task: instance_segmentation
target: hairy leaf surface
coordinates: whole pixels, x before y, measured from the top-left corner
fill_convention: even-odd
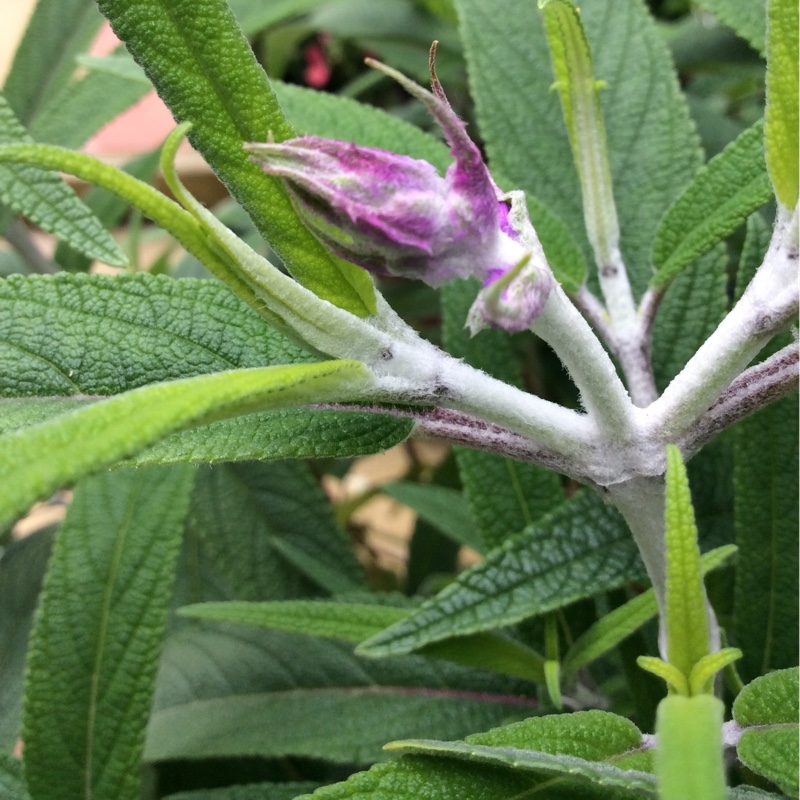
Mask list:
[[[138,798],[141,792],[139,767],[178,551],[194,473],[189,466],[111,473],[87,480],[77,490],[55,546],[31,640],[26,682],[24,728],[26,780],[33,796],[43,800],[67,797]]]

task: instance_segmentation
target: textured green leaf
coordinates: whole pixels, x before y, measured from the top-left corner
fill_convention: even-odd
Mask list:
[[[51,277],[11,278],[0,285],[0,394],[5,396],[48,395],[103,395],[119,393],[149,383],[228,369],[313,361],[312,356],[273,330],[262,318],[215,281],[173,280],[163,276],[59,276]]]
[[[302,596],[318,588],[304,575],[289,567],[276,544],[287,542],[337,575],[342,590],[365,588],[363,572],[352,551],[346,538],[335,522],[330,505],[307,465],[301,462],[286,461],[260,464],[247,463],[201,468],[198,472],[192,504],[187,523],[236,596],[244,600],[265,600]]]
[[[443,662],[410,657],[384,662],[366,661],[353,657],[350,645],[285,633],[226,628],[186,629],[167,642],[145,756],[150,760],[249,754],[268,756],[303,755],[341,762],[365,764],[384,757],[380,748],[390,738],[421,735],[458,737],[483,726],[492,725],[531,710],[536,702],[520,694],[523,684]]]
[[[5,436],[0,441],[0,475],[5,491],[0,500],[0,525],[10,521],[34,501],[59,487],[132,454],[172,432],[206,421],[276,406],[297,405],[324,400],[349,399],[355,386],[362,387],[369,374],[362,363],[350,361],[333,361],[315,364],[232,371],[147,386]]]
[[[655,759],[659,790],[658,797],[662,800],[724,800],[726,784],[723,757],[722,727],[724,710],[722,701],[710,694],[702,694],[690,697],[671,694],[659,703],[656,727],[658,742]]]
[[[25,693],[24,726],[26,781],[34,797],[43,799],[68,797],[139,798],[141,790],[139,768],[174,572],[193,476],[189,466],[114,473],[92,478],[77,488],[66,520],[57,538],[31,639]]]
[[[766,6],[767,0],[749,0],[743,3],[739,0],[697,0],[697,5],[711,12],[759,51],[765,54],[766,26]]]
[[[581,18],[592,50],[595,76],[608,84],[600,99],[607,130],[608,148],[622,240],[622,250],[636,293],[643,291],[650,278],[649,256],[655,231],[662,215],[699,168],[700,156],[697,139],[675,77],[666,46],[640,0],[623,0],[612,3],[584,3],[581,8]],[[549,89],[553,81],[541,19],[533,4],[518,0],[505,6],[502,14],[480,0],[458,0],[457,5],[478,119],[492,167],[543,204],[566,224],[573,236],[583,235],[580,193],[557,98]],[[590,253],[583,237],[584,252]]]
[[[643,772],[621,769],[615,766],[583,760],[578,757],[535,752],[511,747],[492,747],[454,742],[438,742],[430,740],[413,740],[392,743],[391,749],[418,755],[445,756],[507,768],[517,771],[529,771],[549,776],[576,778],[601,785],[618,788],[637,797],[656,797],[656,781],[653,776]]]
[[[255,783],[231,786],[219,788],[180,792],[166,796],[164,800],[292,800],[301,794],[313,792],[319,784],[307,782],[289,782],[285,783]]]
[[[662,391],[680,371],[701,345],[715,329],[725,314],[728,301],[726,268],[728,259],[724,248],[720,245],[695,263],[673,281],[659,310],[654,327],[652,360],[657,385]]]
[[[31,627],[53,541],[53,530],[43,530],[34,533],[11,545],[0,560],[0,748],[8,752],[12,751],[19,737],[22,717],[22,701],[24,670]]]
[[[737,745],[738,757],[752,770],[772,780],[793,796],[797,796],[798,788],[798,668],[780,670],[758,678],[744,688],[737,697],[733,707],[733,715],[736,722],[745,728]]]
[[[318,790],[313,796],[319,800],[365,800],[376,797],[390,797],[394,800],[416,800],[421,797],[442,798],[458,797],[464,800],[507,800],[512,797],[540,796],[560,800],[578,800],[629,797],[629,793],[594,787],[592,778],[603,772],[616,778],[622,771],[615,768],[599,769],[620,759],[628,751],[641,745],[641,734],[631,721],[599,710],[556,716],[535,717],[510,725],[467,737],[462,748],[500,756],[486,764],[449,758],[408,756],[351,777],[348,781]],[[523,752],[525,758],[538,761],[537,772],[510,768],[503,758],[511,748]],[[655,797],[653,778],[640,772],[626,771],[631,780],[642,786],[634,797]],[[577,769],[575,773],[568,775],[569,768]],[[440,742],[434,745],[460,745]]]
[[[490,549],[534,522],[557,505],[563,498],[559,477],[551,471],[498,455],[457,447],[456,456],[464,491],[485,549]],[[442,291],[443,328],[442,333],[445,346],[451,354],[505,382],[518,386],[522,385],[520,365],[509,345],[508,335],[503,331],[489,328],[472,338],[464,325],[468,312],[478,290],[477,282],[456,281],[445,286]]]
[[[255,224],[298,280],[323,298],[364,317],[375,310],[374,290],[369,274],[353,265],[334,259],[300,222],[280,181],[263,173],[249,158],[242,146],[245,142],[264,141],[270,131],[277,142],[295,135],[281,112],[271,88],[224,0],[140,0],[132,5],[126,0],[100,0],[98,5],[179,121],[192,123],[191,143],[208,161],[238,201],[247,209]]]
[[[61,178],[54,174],[25,166],[0,164],[0,201],[18,213],[23,215],[43,229],[68,242],[75,248],[90,257],[112,265],[127,266],[127,258],[111,235],[65,183]],[[32,138],[22,126],[4,97],[0,94],[0,145],[32,142]]]
[[[798,399],[796,393],[762,409],[738,424],[734,430],[735,454],[734,484],[735,488],[735,532],[740,554],[735,590],[736,643],[745,653],[739,669],[747,681],[772,669],[789,667],[798,663],[798,609],[796,600],[798,589]]]
[[[638,556],[628,530],[619,514],[594,495],[587,493],[564,504],[537,524],[509,539],[500,547],[490,552],[482,563],[462,573],[456,581],[424,604],[411,616],[364,643],[358,650],[373,657],[414,651],[425,645],[452,637],[509,625],[529,617],[562,607],[576,600],[620,585],[641,573]]]
[[[286,409],[223,420],[171,435],[122,463],[143,466],[154,464],[185,463],[209,463],[286,458],[338,458],[373,454],[383,452],[406,438],[415,427],[410,420],[381,414],[301,409]],[[0,399],[0,435],[22,428],[91,404],[97,400],[69,398],[26,398],[22,399]]]
[[[394,623],[406,617],[410,612],[408,608],[362,603],[328,602],[312,600],[270,602],[212,602],[188,606],[179,610],[182,616],[268,628],[309,635],[333,638],[358,643]]]
[[[783,205],[792,210],[798,203],[800,160],[800,112],[798,107],[800,90],[800,46],[798,42],[799,12],[796,0],[770,0],[767,7],[768,18],[767,35],[767,76],[766,83],[767,99],[765,115],[765,142],[767,166],[777,197]]]
[[[2,91],[17,115],[26,127],[35,120],[42,107],[69,84],[75,73],[77,55],[88,46],[102,24],[102,19],[93,0],[39,0],[27,25]]]
[[[658,609],[654,591],[651,587],[602,617],[577,638],[565,655],[562,665],[565,675],[573,674],[610,650],[648,621],[656,616]],[[736,546],[728,545],[716,549],[701,556],[701,566],[703,574],[724,564],[736,551]]]
[[[658,228],[653,248],[653,263],[657,271],[651,282],[655,288],[662,288],[680,272],[743,224],[749,215],[767,202],[772,196],[772,188],[766,172],[763,152],[763,123],[759,122],[743,133],[705,166],[670,208]]]
[[[697,532],[686,470],[679,449],[670,445],[667,449],[666,497],[666,579],[665,622],[669,663],[677,668],[687,678],[698,661],[709,653],[709,634],[705,593],[702,580]]]
[[[483,548],[481,537],[475,529],[466,500],[461,492],[451,488],[437,485],[416,483],[408,481],[385,484],[382,488],[383,492],[412,509],[421,517],[458,543],[470,546],[480,552]]]
[[[303,600],[265,603],[213,602],[194,605],[182,608],[180,614],[204,619],[263,627],[315,636],[323,636],[358,643],[408,616],[412,610],[404,606],[396,607],[376,604],[308,601]],[[490,632],[471,635],[433,644],[421,650],[421,654],[456,663],[518,677],[540,683],[544,682],[543,657],[523,644],[504,635]]]
[[[0,394],[9,397],[32,394],[97,396],[120,393],[153,381],[179,378],[236,367],[309,362],[313,357],[270,327],[263,318],[215,281],[173,280],[163,276],[61,276],[14,278],[0,282]],[[220,421],[172,436],[133,459],[133,463],[213,462],[262,458],[309,457],[339,457],[383,451],[407,436],[413,426],[408,420],[360,413],[291,409]],[[0,434],[91,404],[91,399],[41,397],[22,400],[0,399]]]

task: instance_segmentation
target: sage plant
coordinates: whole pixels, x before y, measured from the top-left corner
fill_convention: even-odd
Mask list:
[[[19,658],[5,736],[24,741],[25,789],[15,760],[3,761],[4,776],[31,797],[140,797],[139,764],[235,755],[311,756],[361,767],[381,759],[373,739],[408,755],[313,792],[318,798],[393,797],[627,796],[695,800],[763,796],[738,774],[727,789],[725,749],[787,794],[797,793],[795,644],[774,644],[778,622],[797,618],[772,602],[764,643],[745,620],[751,595],[739,589],[735,613],[713,611],[702,578],[736,551],[729,542],[702,554],[685,464],[730,427],[788,397],[798,386],[798,344],[790,332],[799,311],[797,3],[769,0],[766,40],[767,85],[766,114],[700,169],[685,108],[656,30],[641,4],[540,0],[538,10],[513,2],[496,38],[479,0],[456,1],[489,161],[449,101],[429,55],[430,91],[377,59],[367,63],[423,104],[447,145],[371,109],[337,104],[337,122],[325,125],[308,110],[333,101],[276,85],[281,102],[309,120],[297,136],[224,0],[98,0],[98,6],[179,122],[159,157],[172,200],[140,179],[72,149],[80,142],[37,143],[36,100],[25,93],[26,41],[0,101],[0,186],[9,242],[40,272],[53,271],[10,212],[23,214],[87,257],[125,266],[129,260],[96,216],[73,196],[54,171],[67,173],[114,193],[166,230],[218,281],[176,280],[166,276],[32,275],[5,279],[0,298],[9,308],[0,454],[0,514],[5,525],[59,488],[78,483],[46,572],[30,644]],[[270,459],[366,455],[413,436],[453,445],[468,501],[441,486],[396,489],[451,537],[484,553],[485,559],[420,604],[370,591],[310,473]],[[486,109],[496,94],[512,96],[527,58],[549,65],[559,98],[559,145],[573,166],[556,174],[574,193],[549,185],[546,160],[514,167],[511,121]],[[635,662],[667,683],[652,735],[610,710],[589,668],[658,614],[658,643]],[[217,675],[235,682],[248,673],[250,646],[281,655],[296,685],[328,690],[343,666],[371,674],[370,688],[350,686],[340,742],[336,712],[285,699],[273,674],[269,702],[243,707],[235,691],[206,696]],[[745,223],[748,231],[734,298],[669,375],[657,365],[660,320],[688,324],[689,310],[717,296],[696,287],[726,283],[723,242]],[[596,42],[608,67],[626,56],[608,45],[624,24],[638,29],[662,101],[625,120],[606,117],[601,95],[634,76],[596,70]],[[277,258],[253,248],[187,191],[175,171],[175,154],[185,136],[205,156]],[[566,405],[523,389],[514,370],[502,378],[514,334],[530,332],[549,347],[574,386],[578,402]],[[386,300],[372,276],[419,280],[445,296],[445,347],[424,338]],[[251,512],[247,502],[266,486],[293,503],[291,533],[252,535],[252,565],[234,545],[250,526],[262,532],[271,511]],[[30,30],[52,37],[59,4],[41,0]],[[571,633],[576,603],[595,597],[606,612]],[[134,63],[117,55],[98,68],[145,84]],[[749,476],[738,467],[736,514],[749,520]],[[507,68],[501,59],[516,24],[528,39]],[[631,183],[626,161],[652,166],[652,186]],[[332,726],[325,735],[292,728],[305,718]],[[489,342],[493,358],[476,365],[471,342]],[[628,142],[631,153],[610,148],[605,125]],[[264,783],[260,797],[290,797],[279,783]],[[653,586],[632,597],[612,594],[645,580]],[[650,150],[644,160],[635,152],[638,124]],[[524,136],[547,137],[544,114]],[[307,657],[323,679],[300,675]],[[771,230],[758,210],[776,204]],[[507,140],[491,129],[500,119],[509,123]],[[356,705],[376,686],[381,702]],[[536,631],[512,627],[534,617]],[[375,128],[360,141],[360,121]]]

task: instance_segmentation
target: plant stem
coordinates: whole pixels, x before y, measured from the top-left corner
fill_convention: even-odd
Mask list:
[[[593,420],[607,440],[617,442],[630,440],[634,432],[631,401],[608,354],[599,341],[589,325],[557,283],[552,290],[546,306],[530,329],[549,344],[566,368],[581,394],[582,401]]]
[[[798,309],[798,262],[797,213],[779,207],[779,214],[769,249],[763,263],[738,303],[667,388],[661,397],[647,409],[650,436],[666,444],[682,440],[700,416],[704,414],[772,337],[796,318]]]

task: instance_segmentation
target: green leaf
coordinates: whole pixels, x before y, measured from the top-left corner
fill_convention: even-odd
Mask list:
[[[728,259],[724,246],[720,245],[678,276],[671,284],[657,315],[654,327],[652,360],[657,385],[662,391],[680,371],[701,345],[716,328],[725,315],[728,302],[726,271]]]
[[[178,793],[166,795],[164,800],[292,800],[302,794],[313,792],[320,784],[308,782],[287,782],[285,783],[254,783],[230,786],[220,788],[178,792]]]
[[[328,602],[309,600],[268,602],[212,602],[186,606],[179,611],[182,616],[268,628],[285,631],[332,638],[358,643],[394,623],[408,616],[410,610],[406,608],[362,603]]]
[[[657,614],[658,609],[654,591],[651,587],[599,619],[577,638],[565,655],[562,665],[565,676],[574,675],[577,671],[611,650]],[[716,549],[701,556],[701,568],[704,575],[709,571],[723,565],[736,553],[737,549],[735,545],[727,545]]]
[[[0,753],[0,793],[4,800],[29,800],[29,795],[25,787],[22,771],[22,765],[19,760],[5,753]]]
[[[621,789],[625,795],[656,797],[656,781],[653,776],[643,772],[621,769],[615,766],[583,760],[578,757],[536,752],[509,747],[492,747],[454,742],[438,742],[430,740],[392,742],[390,749],[413,754],[433,756],[445,756],[511,769],[518,772],[530,771],[548,776],[576,778],[587,782]]]
[[[34,501],[61,486],[118,461],[177,430],[212,420],[272,407],[330,400],[349,400],[355,387],[363,388],[370,375],[362,363],[342,360],[312,364],[223,372],[144,387],[5,436],[0,441],[0,479],[5,487],[0,503],[0,525],[8,523]]]
[[[342,763],[367,764],[386,757],[380,750],[387,739],[423,735],[455,737],[531,710],[537,703],[521,693],[521,683],[442,662],[409,657],[385,662],[366,661],[352,656],[351,645],[280,632],[208,627],[182,630],[167,642],[146,748],[147,760],[243,755],[276,756],[293,755],[320,758]]]
[[[286,458],[339,458],[374,454],[383,452],[407,438],[414,426],[412,421],[383,414],[301,409],[283,409],[219,421],[170,435],[132,457],[124,459],[123,464],[140,466],[177,463],[213,463]],[[69,398],[0,399],[0,435],[32,425],[79,408],[93,404],[96,400]]]
[[[424,604],[411,616],[364,643],[358,651],[375,657],[410,652],[423,646],[449,638],[509,625],[526,618],[562,607],[581,598],[618,586],[642,573],[637,554],[628,530],[618,513],[594,495],[587,493],[564,504],[537,524],[509,539],[500,547],[490,552],[482,563],[462,573],[456,581]]]
[[[68,797],[139,798],[141,790],[139,768],[175,568],[193,476],[191,467],[118,472],[93,478],[78,487],[55,545],[31,639],[25,690],[24,729],[26,781],[33,796],[42,800]]]
[[[736,722],[745,728],[737,745],[738,756],[747,767],[775,782],[784,791],[796,797],[798,792],[798,668],[780,670],[758,678],[744,688],[734,702],[733,715]]]
[[[19,738],[22,715],[22,702],[24,671],[28,648],[28,641],[35,611],[53,542],[53,531],[45,529],[34,533],[9,546],[0,561],[0,748],[9,752],[13,750]]]
[[[29,128],[31,134],[36,141],[77,149],[105,125],[144,97],[152,88],[145,76],[139,71],[127,74],[121,72],[98,68],[97,64],[78,59],[76,66],[88,67],[88,72],[79,79],[71,82],[41,108]]]
[[[42,107],[68,86],[75,73],[77,55],[87,48],[99,29],[103,21],[93,0],[38,0],[17,50],[2,92],[23,124],[28,126],[36,119]]]
[[[442,798],[458,797],[462,800],[507,800],[512,797],[542,796],[559,800],[630,796],[627,785],[637,798],[655,796],[655,779],[642,772],[620,769],[612,764],[643,743],[641,733],[629,720],[600,710],[563,715],[536,717],[468,737],[465,742],[420,742],[421,752],[429,745],[436,750],[437,756],[407,756],[353,776],[345,782],[320,789],[313,796],[319,800],[364,800],[369,797],[391,797],[395,800],[416,800],[421,797]],[[603,792],[600,785],[608,777],[618,790],[612,794]],[[525,761],[516,768],[508,760],[518,759]]]
[[[280,181],[266,174],[248,158],[243,143],[265,141],[270,131],[276,142],[293,137],[295,133],[284,117],[266,78],[224,0],[141,0],[132,6],[127,0],[99,0],[100,9],[146,73],[179,122],[192,122],[190,141],[214,169],[236,199],[246,208],[256,225],[295,277],[317,295],[361,317],[375,312],[374,290],[368,273],[348,263],[333,258],[300,222]]]
[[[188,606],[181,609],[182,615],[204,619],[263,627],[315,636],[321,636],[359,643],[408,616],[412,610],[404,606],[396,607],[375,604],[309,601],[286,601],[267,603],[210,602]],[[544,684],[544,659],[532,649],[506,636],[492,632],[476,634],[436,643],[421,649],[420,654],[456,663],[509,675]]]
[[[697,138],[675,76],[667,48],[644,4],[638,0],[622,0],[612,3],[587,3],[581,7],[581,19],[593,54],[595,76],[609,84],[599,97],[607,127],[608,150],[622,240],[622,251],[636,293],[643,292],[650,278],[649,257],[655,230],[665,211],[701,165]],[[579,187],[557,99],[549,90],[553,81],[541,17],[531,3],[514,7],[513,13],[501,14],[481,0],[458,0],[457,5],[479,127],[489,156],[491,168],[547,207],[576,236],[582,235],[583,221]],[[585,253],[589,252],[586,240],[580,239]]]
[[[667,448],[665,532],[667,566],[665,611],[668,661],[687,678],[697,662],[709,653],[709,634],[705,592],[703,587],[698,538],[687,475],[680,451],[670,444]]]
[[[767,0],[749,0],[745,4],[738,0],[697,0],[697,5],[711,12],[743,38],[747,40],[753,47],[763,54],[765,53],[766,28],[766,8]]]
[[[766,172],[763,152],[763,123],[759,122],[745,131],[702,169],[670,208],[658,228],[653,248],[653,264],[657,270],[650,283],[656,289],[663,288],[680,272],[743,224],[749,215],[767,202],[772,196],[772,188]]]
[[[550,470],[493,454],[465,448],[456,448],[456,456],[465,495],[484,545],[481,550],[490,549],[534,522],[561,502],[563,495],[558,476]],[[446,285],[442,291],[443,326],[442,333],[446,349],[453,355],[505,382],[522,387],[521,365],[509,345],[508,336],[504,331],[487,329],[472,338],[464,325],[470,307],[478,290],[477,282],[458,281]]]
[[[723,762],[722,729],[724,706],[719,699],[709,694],[702,694],[690,697],[671,695],[663,699],[659,705],[656,727],[658,742],[655,763],[661,800],[724,800],[726,782]]]
[[[467,502],[463,494],[458,490],[443,486],[404,481],[385,484],[382,491],[399,502],[411,508],[422,518],[444,533],[455,542],[471,547],[479,552],[483,550],[483,543],[479,534],[475,529]]]
[[[266,600],[300,596],[319,590],[309,578],[287,564],[279,544],[288,543],[335,574],[342,590],[364,589],[365,585],[362,569],[355,557],[344,534],[337,526],[329,503],[307,465],[301,462],[286,461],[271,463],[226,464],[199,469],[187,524],[236,596],[244,600]]]
[[[12,277],[0,284],[0,394],[7,397],[33,395],[113,395],[150,383],[229,369],[312,361],[312,356],[277,332],[262,318],[215,281],[175,280],[163,276],[137,275],[104,276],[60,275],[53,277]]]
[[[354,142],[362,146],[375,147],[429,161],[442,171],[453,161],[445,144],[417,127],[380,109],[357,102],[349,98],[276,81],[273,87],[283,112],[300,135],[312,135]]]
[[[559,92],[574,162],[580,179],[585,227],[599,268],[608,264],[619,243],[619,231],[606,144],[605,131],[599,98],[600,83],[595,80],[591,53],[578,10],[570,0],[540,0],[539,6],[544,16],[546,33],[556,80],[555,87]]]
[[[24,215],[43,229],[68,242],[75,248],[90,257],[111,265],[127,266],[127,258],[111,235],[65,183],[55,174],[24,166],[2,164],[0,168],[0,201],[18,213]],[[22,126],[5,98],[0,94],[0,145],[33,142],[32,138]]]
[[[798,96],[800,92],[799,67],[798,23],[799,13],[797,3],[793,0],[770,0],[767,7],[768,18],[767,35],[767,76],[766,83],[767,99],[765,115],[765,142],[767,167],[779,201],[789,209],[794,209],[798,201],[798,183],[800,139],[800,114],[798,110]]]
[[[735,643],[745,652],[740,668],[746,681],[773,669],[789,667],[798,663],[798,609],[796,600],[798,588],[798,494],[797,477],[798,398],[796,393],[758,411],[738,424],[734,430],[735,463],[734,474],[735,500],[734,504],[736,541],[741,551],[735,587]]]

